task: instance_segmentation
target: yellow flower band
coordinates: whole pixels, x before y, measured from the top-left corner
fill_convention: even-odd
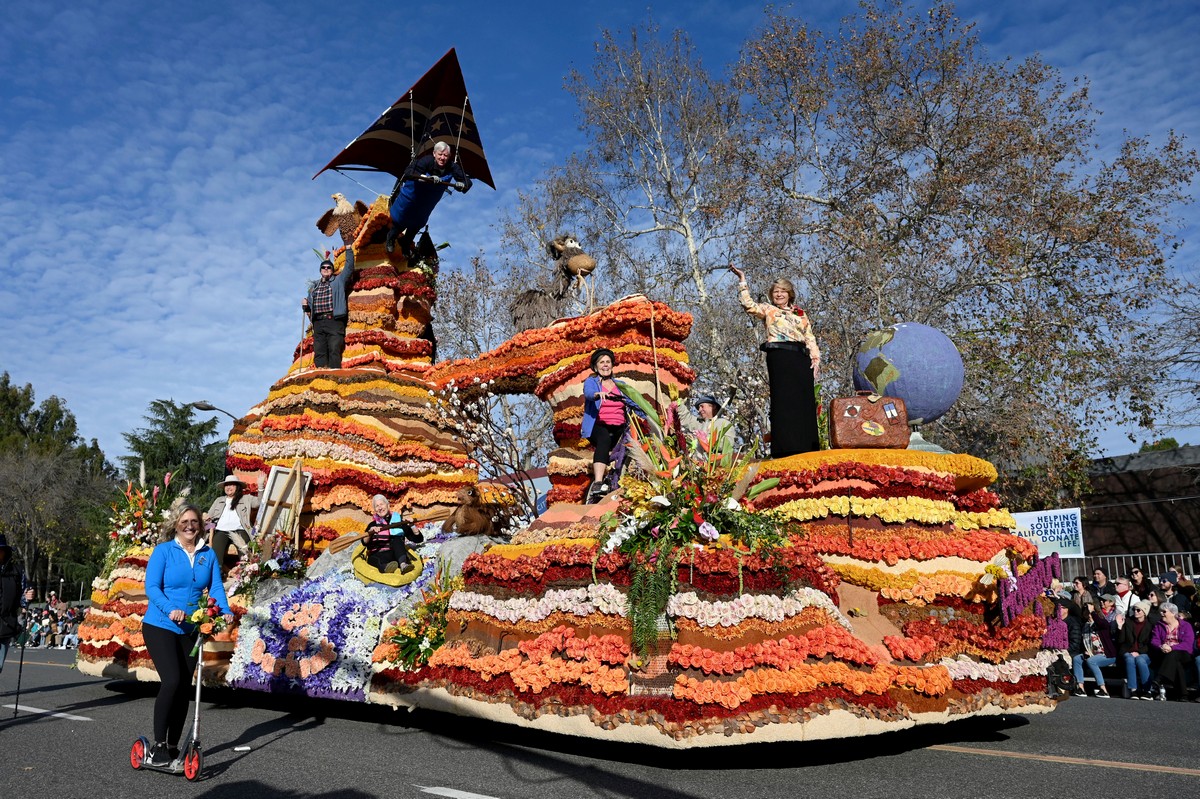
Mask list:
[[[951,502],[914,497],[882,498],[867,498],[836,496],[791,500],[773,510],[779,517],[802,522],[832,516],[874,517],[888,523],[920,522],[926,524],[953,524],[961,530],[988,528],[1012,529],[1016,527],[1015,519],[1007,511],[995,509],[984,512],[958,511]]]
[[[764,479],[778,473],[792,471],[816,471],[821,465],[849,462],[858,462],[867,464],[916,468],[955,476],[957,491],[961,493],[993,484],[998,476],[995,466],[987,461],[970,455],[949,453],[944,454],[912,450],[882,449],[834,449],[799,454],[780,459],[764,461],[760,468],[759,477]]]

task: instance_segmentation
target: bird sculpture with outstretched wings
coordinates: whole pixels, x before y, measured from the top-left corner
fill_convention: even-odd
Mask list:
[[[326,211],[316,222],[316,226],[325,236],[331,236],[336,232],[340,232],[343,243],[348,246],[353,242],[357,230],[369,210],[368,206],[361,201],[356,201],[352,206],[342,193],[334,193],[331,198],[335,201],[334,207]]]

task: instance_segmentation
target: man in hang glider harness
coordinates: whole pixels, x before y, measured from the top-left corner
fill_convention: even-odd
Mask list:
[[[393,188],[389,202],[389,209],[392,223],[384,246],[389,254],[394,252],[397,237],[405,257],[411,257],[413,241],[416,235],[427,223],[432,211],[448,190],[453,189],[465,194],[471,188],[472,182],[458,163],[451,160],[451,147],[443,141],[437,141],[431,153],[412,160]]]

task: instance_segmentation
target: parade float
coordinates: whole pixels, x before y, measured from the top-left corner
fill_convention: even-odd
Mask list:
[[[297,348],[288,370],[233,427],[227,465],[255,493],[274,468],[299,467],[312,483],[289,523],[261,538],[225,580],[238,621],[204,645],[206,683],[239,689],[433,710],[586,738],[681,748],[860,736],[990,714],[1048,712],[1058,700],[1047,692],[1047,672],[1067,647],[1061,622],[1047,620],[1045,590],[1059,574],[1057,558],[1040,559],[992,490],[996,469],[979,457],[920,449],[830,449],[772,461],[680,429],[671,405],[695,379],[685,350],[692,317],[640,295],[521,334],[475,359],[437,362],[429,332],[436,300],[437,259],[428,248],[411,259],[385,251],[387,198],[377,200],[347,236],[359,275],[350,296],[346,355],[341,370],[311,367],[311,333]],[[364,529],[371,495],[383,493],[394,510],[421,521],[444,518],[479,477],[479,466],[446,404],[465,394],[529,394],[547,403],[554,419],[548,509],[452,570],[438,565],[457,537],[431,521],[408,575],[371,575],[355,565],[362,547],[337,545]],[[156,680],[141,634],[145,567],[169,502],[170,482],[155,489],[129,486],[113,509],[111,549],[81,628],[77,665],[87,675]],[[648,423],[638,428],[618,490],[596,505],[583,505],[591,456],[580,433],[589,354],[601,346],[618,353],[616,373],[647,411]]]

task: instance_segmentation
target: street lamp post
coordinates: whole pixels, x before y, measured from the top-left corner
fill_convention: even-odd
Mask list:
[[[199,410],[213,412],[219,412],[228,416],[236,423],[238,419],[235,415],[221,408],[217,407],[206,401],[202,400],[189,403],[189,405]]]

